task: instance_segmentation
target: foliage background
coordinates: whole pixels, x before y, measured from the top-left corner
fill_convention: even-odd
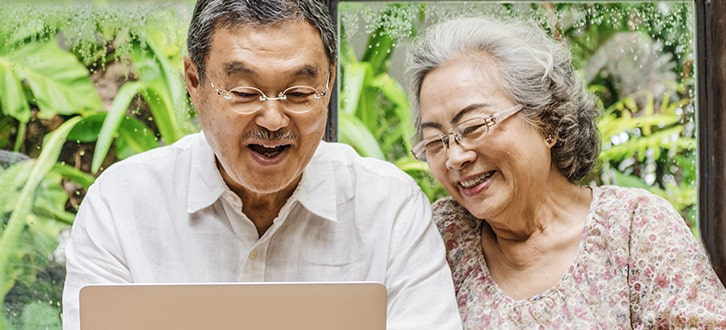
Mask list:
[[[83,2],[78,0],[37,3],[4,3],[0,10],[0,118],[0,296],[4,307],[0,315],[0,329],[60,329],[60,300],[64,273],[62,245],[86,189],[104,168],[131,155],[176,141],[179,137],[198,130],[198,123],[185,91],[181,73],[181,58],[193,1],[111,4],[105,1]],[[604,139],[600,165],[584,183],[616,184],[646,188],[669,199],[695,229],[696,200],[693,53],[693,7],[688,1],[650,3],[481,3],[340,3],[340,95],[338,132],[340,141],[353,145],[362,155],[390,160],[414,177],[431,200],[444,196],[444,190],[429,177],[427,165],[414,160],[409,153],[414,130],[407,95],[401,83],[403,50],[420,29],[433,22],[462,14],[481,13],[505,17],[527,17],[571,44],[577,69],[592,91],[597,94],[605,112],[598,123]]]

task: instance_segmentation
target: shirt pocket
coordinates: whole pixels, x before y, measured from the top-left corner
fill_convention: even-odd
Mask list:
[[[365,280],[367,272],[367,261],[371,252],[364,247],[362,233],[356,228],[352,222],[336,222],[310,215],[310,218],[288,227],[284,234],[285,238],[277,237],[286,241],[286,249],[292,258],[298,265],[298,274],[299,280],[321,281],[352,281]]]

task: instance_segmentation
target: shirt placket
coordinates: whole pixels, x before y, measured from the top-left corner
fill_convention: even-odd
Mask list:
[[[284,205],[279,214],[274,220],[272,224],[259,240],[255,243],[247,254],[243,255],[241,268],[240,281],[257,282],[265,281],[265,276],[267,268],[268,253],[270,245],[273,243],[273,238],[278,230],[290,214],[295,202],[290,201]]]

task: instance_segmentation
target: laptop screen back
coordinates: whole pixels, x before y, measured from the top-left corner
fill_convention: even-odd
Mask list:
[[[360,330],[385,329],[387,293],[385,288],[381,283],[365,282],[313,283],[308,282],[284,283],[262,283],[161,284],[127,284],[93,285],[84,287],[80,294],[80,317],[82,330],[147,329],[248,329],[262,330],[293,329],[337,330],[342,329]]]

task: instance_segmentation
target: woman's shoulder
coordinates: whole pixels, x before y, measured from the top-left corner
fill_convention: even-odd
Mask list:
[[[446,248],[447,260],[452,270],[452,275],[457,289],[461,285],[462,273],[468,273],[467,267],[471,267],[471,263],[466,261],[478,257],[481,252],[480,243],[480,235],[482,220],[476,218],[469,213],[464,207],[451,197],[445,197],[434,202],[432,206],[433,210],[433,220],[440,232]]]
[[[445,197],[435,201],[432,205],[432,214],[433,220],[442,234],[457,232],[461,231],[464,227],[468,227],[471,216],[467,210],[455,200],[451,197]]]
[[[599,213],[610,213],[611,216],[616,214],[631,215],[635,213],[650,210],[665,211],[670,213],[675,210],[669,202],[660,196],[641,188],[624,187],[608,185],[593,187],[593,203],[592,208]]]
[[[611,230],[611,232],[627,232],[631,239],[645,235],[650,236],[653,232],[672,231],[676,230],[680,232],[689,233],[689,230],[685,222],[673,205],[662,197],[643,189],[637,188],[611,186],[593,187],[593,204],[591,208],[594,213],[594,221],[607,228],[619,230]]]

